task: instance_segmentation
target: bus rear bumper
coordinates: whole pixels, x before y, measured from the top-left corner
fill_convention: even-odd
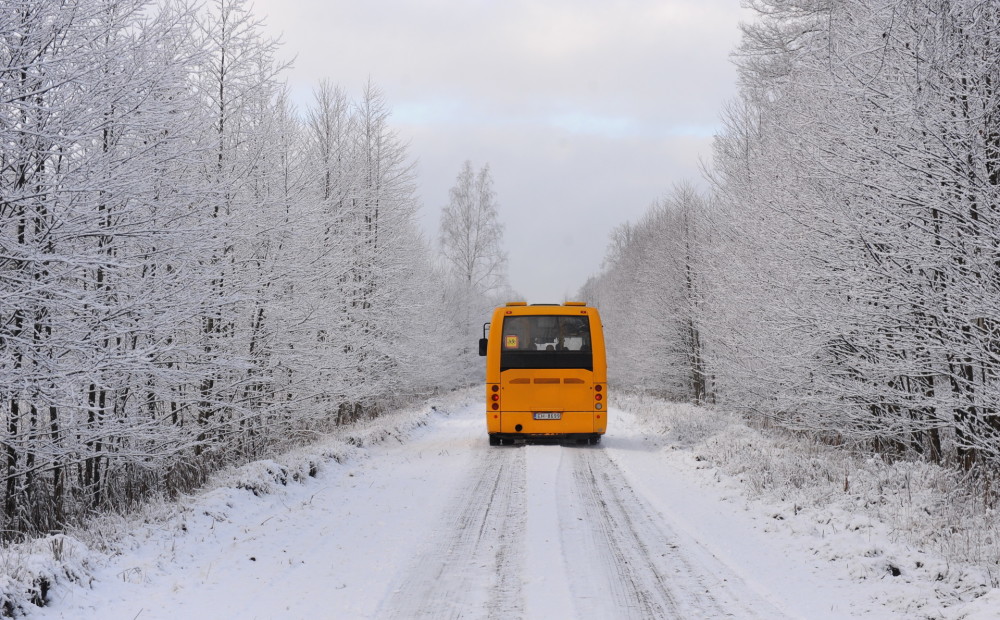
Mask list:
[[[489,433],[489,439],[490,445],[550,444],[585,444],[594,445],[599,443],[603,433],[564,433],[554,434],[510,433]]]
[[[502,411],[495,417],[487,419],[487,432],[509,435],[576,435],[603,434],[606,429],[607,421],[603,411],[558,411],[538,413],[528,411]],[[557,419],[536,419],[536,416],[553,415]]]

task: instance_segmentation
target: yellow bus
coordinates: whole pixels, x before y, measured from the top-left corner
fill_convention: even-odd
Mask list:
[[[524,302],[510,302],[493,310],[492,321],[484,325],[484,336],[479,343],[479,354],[486,357],[486,405],[487,427],[490,445],[554,439],[598,444],[607,427],[607,384],[604,339],[598,311],[582,302],[567,302],[562,305],[528,305]]]

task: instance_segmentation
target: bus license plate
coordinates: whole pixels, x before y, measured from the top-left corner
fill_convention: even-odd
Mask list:
[[[534,420],[561,420],[561,412],[534,412]]]

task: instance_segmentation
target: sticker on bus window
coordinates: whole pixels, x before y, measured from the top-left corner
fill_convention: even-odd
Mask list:
[[[505,348],[512,349],[518,349],[518,335],[507,335],[505,338]]]

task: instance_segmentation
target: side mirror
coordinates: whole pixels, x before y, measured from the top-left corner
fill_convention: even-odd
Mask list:
[[[479,341],[479,356],[487,356],[487,348],[488,338],[480,338]]]

